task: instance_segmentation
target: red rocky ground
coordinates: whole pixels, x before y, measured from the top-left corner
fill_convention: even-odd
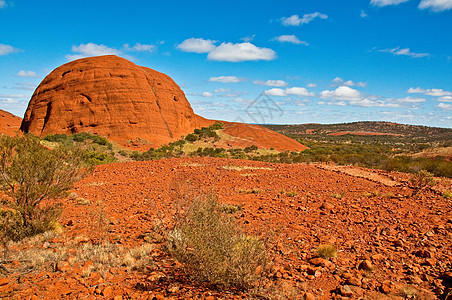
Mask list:
[[[9,299],[258,299],[379,299],[435,299],[446,296],[451,287],[452,273],[452,201],[429,189],[413,196],[413,190],[406,186],[404,175],[388,174],[399,184],[385,185],[378,180],[378,176],[389,177],[385,172],[369,179],[305,164],[289,165],[214,158],[183,158],[144,162],[133,162],[98,166],[92,175],[77,184],[71,197],[65,200],[65,209],[60,221],[64,226],[62,234],[34,246],[62,255],[49,266],[24,270],[25,261],[16,260],[6,264],[0,282],[0,298]],[[220,202],[242,205],[243,209],[236,213],[237,220],[248,232],[267,236],[269,240],[269,269],[261,288],[246,293],[214,290],[186,279],[180,265],[163,252],[162,233],[158,228],[170,227],[177,211],[175,203],[184,203],[181,198],[216,193]],[[88,272],[99,260],[94,256],[82,259],[80,254],[88,245],[101,241],[128,248],[150,243],[149,261],[146,267],[136,270],[127,268],[127,263],[99,271]],[[322,244],[332,244],[338,247],[337,257],[328,260],[316,258],[313,250]],[[10,247],[10,251],[25,251],[26,243]]]

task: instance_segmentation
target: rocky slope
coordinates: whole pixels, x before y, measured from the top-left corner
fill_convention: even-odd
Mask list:
[[[4,134],[12,136],[15,136],[19,131],[19,130],[22,120],[21,118],[14,115],[6,111],[0,109],[0,134]]]

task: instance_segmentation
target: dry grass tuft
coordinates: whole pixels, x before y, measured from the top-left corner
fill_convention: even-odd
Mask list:
[[[337,256],[337,250],[336,246],[329,244],[324,244],[326,245],[321,245],[316,248],[315,252],[317,256],[327,259],[332,258]]]

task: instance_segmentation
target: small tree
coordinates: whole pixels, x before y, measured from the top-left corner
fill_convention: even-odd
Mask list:
[[[53,200],[61,196],[72,187],[73,183],[81,179],[88,171],[83,160],[83,153],[76,148],[60,145],[52,151],[41,145],[40,140],[28,135],[21,137],[0,136],[0,188],[9,199],[5,198],[2,202],[6,208],[0,216],[0,223],[10,224],[1,230],[2,240],[19,240],[23,238],[44,232],[53,228],[61,212]],[[6,221],[5,218],[13,218]]]

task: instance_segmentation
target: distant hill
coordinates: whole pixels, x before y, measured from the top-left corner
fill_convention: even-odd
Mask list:
[[[397,137],[404,140],[408,139],[420,142],[439,142],[452,141],[452,129],[445,128],[411,125],[407,125],[389,122],[363,121],[365,122],[358,122],[334,124],[313,124],[287,125],[261,125],[263,126],[293,138],[311,135],[335,136],[350,135],[362,136],[366,135],[371,136],[390,136]]]

